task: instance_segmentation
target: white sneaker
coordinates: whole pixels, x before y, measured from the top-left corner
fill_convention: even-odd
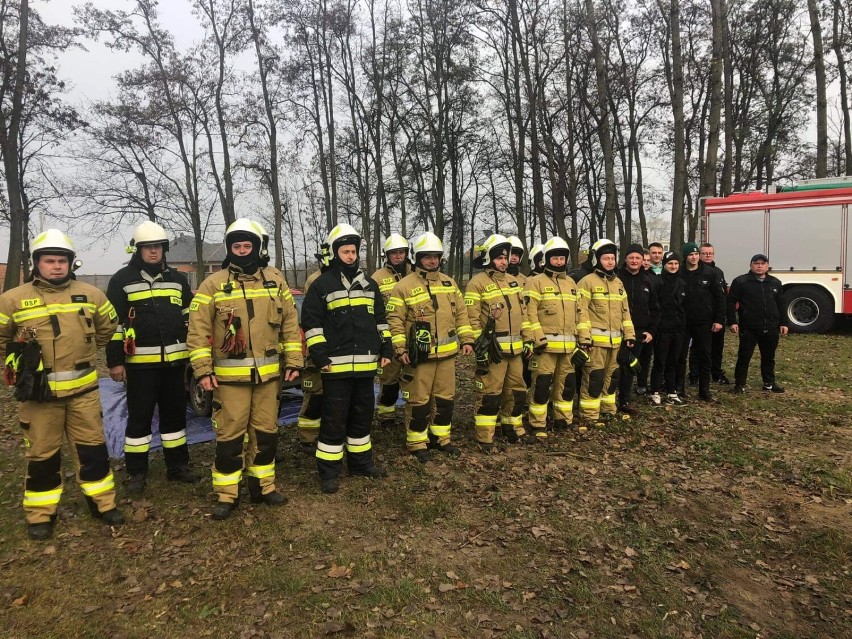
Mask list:
[[[685,403],[681,400],[677,394],[668,394],[666,400],[666,404],[677,406],[681,406]]]
[[[649,401],[651,405],[657,406],[661,405],[661,397],[659,393],[658,392],[654,392],[649,395]]]

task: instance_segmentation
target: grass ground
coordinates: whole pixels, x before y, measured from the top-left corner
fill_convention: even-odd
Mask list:
[[[345,477],[340,494],[320,495],[313,461],[297,453],[292,424],[283,430],[288,459],[279,466],[279,487],[291,500],[283,509],[244,505],[226,523],[210,521],[210,485],[180,486],[165,483],[161,456],[155,454],[150,486],[143,501],[121,500],[131,522],[113,531],[90,519],[72,478],[66,486],[55,537],[47,543],[27,542],[20,507],[22,449],[12,397],[2,390],[0,436],[0,626],[4,638],[280,637],[547,638],[836,638],[852,636],[852,399],[852,334],[847,330],[829,336],[788,337],[779,351],[779,381],[789,389],[785,395],[762,394],[753,367],[749,394],[737,397],[717,389],[718,406],[691,404],[679,409],[643,408],[640,417],[581,437],[571,432],[555,433],[547,447],[511,447],[489,457],[473,451],[471,417],[475,397],[468,367],[460,374],[456,432],[464,451],[460,459],[443,458],[423,467],[404,454],[402,425],[373,431],[376,454],[392,475],[382,482]],[[191,449],[197,467],[211,462],[212,443]],[[726,368],[731,371],[736,340],[729,337]]]

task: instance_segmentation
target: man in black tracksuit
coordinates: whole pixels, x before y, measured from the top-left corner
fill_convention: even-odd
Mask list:
[[[777,384],[775,378],[775,354],[779,341],[779,335],[786,335],[788,331],[786,315],[782,300],[782,282],[768,273],[768,258],[762,254],[757,254],[751,259],[750,272],[733,279],[728,297],[728,322],[733,333],[738,333],[740,339],[735,372],[735,392],[744,393],[750,360],[756,346],[760,349],[763,390],[768,392],[783,393],[784,389]]]
[[[385,306],[378,284],[363,273],[358,264],[358,256],[361,240],[360,235],[349,224],[340,224],[331,231],[328,238],[332,259],[328,269],[314,281],[303,301],[301,321],[311,359],[322,373],[324,395],[317,443],[316,458],[322,493],[337,493],[345,448],[349,474],[375,478],[386,477],[386,471],[373,464],[370,430],[375,404],[373,381],[378,366],[384,367],[390,362],[391,352],[390,332],[386,321]]]
[[[721,330],[712,334],[711,359],[711,376],[713,381],[723,385],[731,384],[722,368],[722,364],[724,349],[725,331]],[[715,263],[715,249],[711,243],[701,243],[700,248],[700,261],[706,264],[715,270],[720,280],[723,291],[727,291],[728,287],[724,273]],[[690,353],[689,372],[690,383],[694,385],[698,379],[698,368],[695,351]]]
[[[697,357],[699,392],[698,396],[701,401],[714,401],[710,392],[712,334],[723,329],[726,309],[725,294],[717,272],[709,266],[701,262],[697,243],[691,242],[684,245],[683,250],[685,265],[679,272],[686,285],[686,297],[684,305],[687,325],[686,336],[687,341],[691,340],[691,349],[695,349]],[[682,389],[686,372],[687,354],[684,347],[678,369],[678,390]]]
[[[193,295],[186,277],[166,264],[165,254],[168,249],[168,240],[163,227],[147,220],[135,229],[131,243],[134,252],[128,265],[120,270],[109,280],[107,296],[117,312],[119,324],[106,350],[110,376],[115,381],[126,382],[128,414],[124,447],[127,476],[127,492],[138,496],[144,491],[148,469],[148,455],[152,438],[151,424],[155,407],[159,413],[159,427],[168,480],[190,483],[200,480],[200,476],[189,468],[189,456],[186,437],[186,402],[184,375],[188,354],[186,343],[188,309]]]
[[[635,327],[636,339],[631,353],[640,361],[643,350],[653,348],[652,344],[660,318],[657,292],[660,282],[660,277],[643,268],[644,248],[638,244],[633,244],[627,250],[624,263],[617,275],[624,285],[630,311],[630,315]],[[634,370],[629,364],[622,364],[619,382],[618,411],[632,415],[638,411],[631,404]]]

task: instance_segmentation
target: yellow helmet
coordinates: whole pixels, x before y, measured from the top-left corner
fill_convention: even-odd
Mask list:
[[[511,253],[519,253],[521,259],[523,259],[525,253],[525,249],[523,244],[521,240],[517,236],[512,235],[507,238],[511,245]]]
[[[544,256],[543,243],[536,243],[530,251],[529,261],[532,268],[540,268],[542,261],[543,263]]]
[[[54,229],[47,229],[37,236],[30,245],[32,261],[35,263],[39,255],[43,253],[52,254],[63,254],[68,256],[70,262],[74,260],[75,252],[72,242],[68,236],[61,231]]]
[[[391,233],[383,244],[383,251],[386,255],[389,251],[402,249],[409,250],[409,245],[407,240],[401,235],[397,233]]]
[[[326,241],[330,248],[332,258],[336,255],[337,249],[341,246],[348,244],[353,244],[360,249],[361,236],[351,224],[341,223],[334,227],[329,233]]]
[[[228,246],[232,243],[228,237],[237,233],[244,233],[256,238],[258,247],[263,244],[264,235],[266,234],[265,229],[259,224],[247,218],[237,218],[232,224],[227,227],[225,234],[225,242]]]
[[[476,260],[484,267],[492,263],[493,259],[497,257],[504,251],[507,257],[511,249],[511,243],[509,239],[500,234],[492,234],[480,245],[475,247],[479,254]]]
[[[436,253],[442,255],[444,251],[442,241],[433,233],[427,231],[416,238],[413,243],[411,251],[416,262],[419,255],[431,253]]]
[[[601,238],[593,244],[590,250],[590,259],[593,267],[598,265],[602,255],[606,253],[614,253],[617,257],[617,245],[612,241],[606,238]]]

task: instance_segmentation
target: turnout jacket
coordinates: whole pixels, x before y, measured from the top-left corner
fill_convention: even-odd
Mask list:
[[[428,359],[442,359],[454,356],[458,351],[460,345],[473,344],[475,338],[469,320],[462,294],[454,279],[438,271],[430,272],[416,267],[413,272],[402,279],[393,289],[387,306],[388,318],[394,352],[397,357],[407,352],[407,343],[409,331],[416,321],[428,323],[431,336],[431,347]]]
[[[399,281],[412,272],[410,264],[407,262],[404,263],[405,268],[403,273],[397,272],[391,265],[386,263],[382,268],[374,272],[371,277],[378,285],[385,304],[387,304],[393,289]]]
[[[782,299],[782,284],[780,280],[767,273],[763,280],[750,272],[734,278],[727,299],[728,324],[739,324],[741,328],[759,331],[777,330],[781,326],[787,326],[787,316]]]
[[[578,285],[578,294],[581,320],[578,324],[579,343],[585,345],[589,344],[607,348],[615,348],[621,345],[622,340],[635,340],[635,332],[623,283],[614,272],[611,276],[597,269],[582,279]]]
[[[360,270],[349,280],[333,262],[330,267],[315,280],[306,294],[302,308],[302,323],[311,360],[319,369],[330,365],[330,370],[321,374],[339,377],[373,377],[376,373],[379,357],[391,357],[390,336],[385,314],[385,306],[378,285]]]
[[[657,329],[660,319],[660,311],[658,297],[658,291],[660,283],[659,277],[641,268],[634,276],[625,266],[619,269],[617,273],[624,286],[628,301],[631,318],[634,324],[635,332],[639,335],[644,332],[648,332],[653,336]]]
[[[96,364],[97,349],[106,346],[115,330],[117,316],[114,308],[102,291],[90,285],[71,279],[61,285],[54,285],[36,276],[32,281],[7,291],[0,296],[0,353],[4,361],[17,355],[16,351],[22,342],[35,338],[42,349],[42,362],[53,398],[72,397],[97,389],[98,379]]]
[[[532,339],[522,285],[515,276],[489,268],[477,274],[468,282],[464,296],[464,302],[467,309],[467,315],[475,338],[481,334],[495,305],[502,309],[499,318],[495,318],[495,337],[502,353],[509,355],[520,355],[523,350],[523,343]]]
[[[658,294],[660,309],[660,320],[656,331],[669,333],[685,331],[686,326],[686,317],[684,307],[684,302],[686,295],[686,285],[683,279],[676,273],[669,273],[664,270],[660,276],[653,276],[659,280]]]
[[[129,264],[114,274],[108,284],[107,297],[114,307],[118,316],[119,323],[106,350],[108,367],[127,365],[149,368],[184,364],[189,355],[186,344],[188,314],[192,293],[186,277],[176,270],[167,268],[153,277],[142,268],[138,254],[134,254]],[[131,329],[135,335],[135,354],[126,356],[123,342]]]
[[[275,268],[267,267],[260,268],[252,274],[247,274],[231,263],[228,267],[211,275],[202,282],[190,305],[188,344],[190,360],[196,379],[214,373],[219,383],[247,383],[258,384],[280,377],[282,362],[285,368],[300,369],[303,364],[302,346],[295,303],[283,274]],[[246,345],[246,353],[226,352],[221,351],[231,316],[239,318]]]
[[[725,294],[717,269],[699,261],[697,270],[689,271],[685,265],[681,267],[678,273],[686,285],[686,296],[684,306],[687,324],[709,324],[714,323],[725,324]]]
[[[525,292],[527,299],[527,312],[533,337],[537,348],[546,345],[546,352],[564,354],[571,354],[577,346],[577,326],[580,322],[577,288],[576,282],[564,272],[556,272],[546,269],[542,273],[529,278]]]

